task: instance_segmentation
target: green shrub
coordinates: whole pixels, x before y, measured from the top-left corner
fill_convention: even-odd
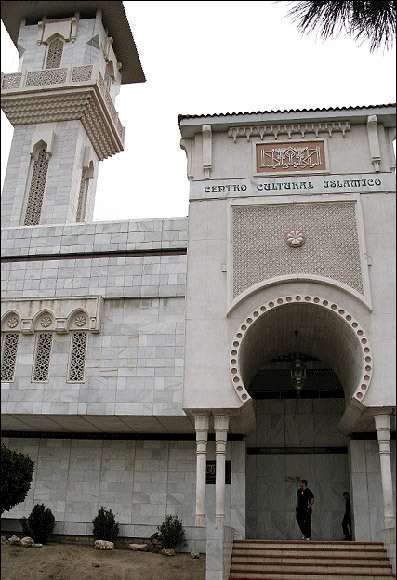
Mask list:
[[[174,549],[179,545],[185,543],[185,532],[183,527],[182,522],[177,515],[167,515],[163,523],[157,528],[160,534],[163,547],[167,549],[174,548]]]
[[[107,511],[104,507],[100,507],[98,514],[93,521],[93,533],[95,540],[101,540],[112,541],[118,536],[119,532],[119,524],[115,520],[114,514],[111,509]]]
[[[24,534],[32,537],[35,543],[39,543],[46,544],[51,533],[52,533],[55,526],[55,518],[50,508],[46,508],[44,504],[36,504],[28,518],[22,518],[21,523]]]
[[[0,515],[11,509],[18,504],[24,501],[31,485],[33,474],[33,462],[30,457],[9,449],[2,443],[1,448],[0,490]]]

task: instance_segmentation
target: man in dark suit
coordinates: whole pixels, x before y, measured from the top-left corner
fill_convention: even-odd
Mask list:
[[[352,540],[352,533],[351,518],[350,495],[348,492],[344,492],[343,495],[345,502],[345,513],[342,522],[342,527],[344,535],[344,539],[350,541]]]
[[[303,479],[299,483],[299,487],[297,491],[297,503],[296,514],[297,522],[302,534],[302,539],[307,540],[311,540],[311,521],[312,507],[314,503],[314,495],[308,487],[308,481]]]

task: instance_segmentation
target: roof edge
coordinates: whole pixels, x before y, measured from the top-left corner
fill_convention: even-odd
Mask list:
[[[225,122],[227,117],[270,115],[308,113],[320,113],[322,114],[330,112],[331,113],[361,111],[386,108],[396,108],[396,103],[390,103],[386,104],[368,105],[346,106],[338,107],[303,109],[296,109],[274,110],[250,112],[232,112],[220,113],[198,114],[178,114],[178,124],[181,124],[181,122],[189,119],[218,119]]]

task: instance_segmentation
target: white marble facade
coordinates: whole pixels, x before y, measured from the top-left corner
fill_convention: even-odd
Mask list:
[[[296,486],[288,478],[305,477],[314,493],[313,538],[339,539],[343,508],[342,492],[351,490],[356,539],[373,540],[392,530],[391,505],[390,434],[395,404],[394,325],[394,160],[395,118],[392,106],[203,116],[180,116],[181,147],[186,151],[190,195],[189,218],[92,222],[99,161],[123,149],[124,131],[113,104],[121,84],[144,81],[131,32],[120,1],[76,23],[57,19],[55,3],[36,19],[46,25],[22,23],[14,43],[21,47],[20,72],[2,77],[2,105],[15,128],[2,197],[2,333],[19,332],[14,377],[2,383],[2,423],[7,444],[30,454],[35,462],[35,480],[26,500],[5,516],[9,529],[40,500],[55,512],[58,533],[89,534],[92,519],[101,504],[114,509],[124,535],[149,536],[167,512],[179,513],[188,529],[189,545],[204,551],[210,545],[208,579],[226,577],[232,537],[297,538],[295,519]],[[318,357],[337,373],[345,393],[344,399],[250,400],[250,381],[270,358],[295,352],[294,331],[299,326],[300,347],[311,357]],[[287,150],[289,139],[299,149],[312,142],[323,151],[321,170],[286,167],[265,174],[257,164],[256,145]],[[84,381],[66,380],[72,340],[66,317],[58,313],[83,309],[94,300],[101,305],[87,329]],[[36,146],[45,144],[48,167],[39,224],[23,226]],[[33,322],[44,307],[55,316],[47,380],[31,380],[37,330]],[[60,72],[41,75],[47,53],[46,34],[64,35],[67,28],[76,35],[65,40]],[[231,484],[203,484],[205,460],[217,461],[221,473],[224,459],[231,460]],[[82,180],[89,166],[92,170],[87,191],[85,223],[76,223]],[[77,100],[84,94],[91,99],[92,112],[82,118]],[[62,110],[65,95],[76,100],[76,109]],[[31,72],[43,85],[25,85]],[[44,105],[43,119],[34,117],[38,102]],[[7,325],[11,314],[20,318],[18,327]],[[47,93],[54,97],[54,108],[41,98]],[[299,229],[299,245],[288,244]],[[128,52],[117,55],[116,47],[129,46]],[[307,448],[308,453],[291,453],[291,448]],[[56,74],[64,75],[62,85],[54,81]]]

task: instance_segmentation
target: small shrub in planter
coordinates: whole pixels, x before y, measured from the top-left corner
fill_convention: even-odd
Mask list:
[[[35,543],[46,544],[51,533],[52,533],[55,526],[55,518],[52,512],[49,508],[46,508],[44,504],[36,504],[28,518],[22,518],[21,521],[22,528],[25,535],[32,537]]]
[[[100,507],[98,514],[93,521],[93,533],[95,540],[104,540],[113,542],[117,537],[119,533],[119,524],[115,520],[114,514],[111,509],[107,511],[104,507]]]
[[[175,549],[177,546],[185,543],[185,532],[183,527],[182,522],[177,515],[167,515],[163,523],[157,528],[160,534],[162,546],[166,549]]]

